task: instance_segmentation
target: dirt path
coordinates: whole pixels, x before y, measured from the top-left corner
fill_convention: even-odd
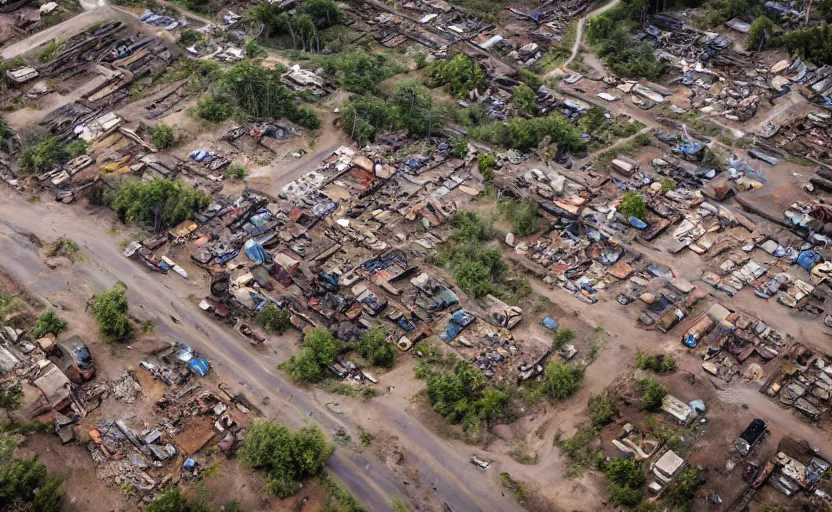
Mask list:
[[[583,40],[583,32],[587,21],[611,9],[620,3],[620,0],[614,0],[597,8],[578,20],[577,30],[575,40],[572,47],[570,55],[568,58],[560,67],[553,70],[544,76],[544,78],[551,78],[557,76],[566,75],[568,67],[578,54]]]
[[[272,362],[216,323],[206,318],[189,297],[194,290],[175,276],[151,275],[122,255],[116,239],[106,234],[109,227],[100,212],[92,214],[79,205],[68,207],[53,202],[27,203],[24,198],[5,190],[0,193],[0,216],[5,226],[0,226],[0,240],[5,256],[0,266],[34,293],[45,297],[61,290],[74,290],[81,300],[86,300],[88,293],[109,287],[119,280],[126,284],[131,305],[153,320],[155,334],[172,339],[181,339],[206,355],[222,378],[245,388],[256,404],[270,398],[262,407],[267,415],[296,426],[315,421],[329,433],[341,427],[358,439],[355,420],[318,403],[309,391],[298,387],[276,370]],[[500,489],[467,461],[471,453],[437,436],[388,402],[381,400],[364,410],[371,424],[385,425],[410,446],[406,462],[407,472],[415,472],[421,485],[429,485],[439,506],[444,502],[459,511],[512,511],[521,510],[511,497],[501,496]],[[327,465],[354,495],[370,510],[391,510],[390,498],[397,495],[408,496],[415,483],[408,477],[410,487],[383,462],[368,459],[348,449],[339,449]],[[86,261],[72,265],[68,276],[47,270],[25,234],[27,230],[43,240],[52,240],[60,236],[69,236],[83,246]]]
[[[59,40],[64,41],[71,37],[76,35],[92,24],[101,21],[115,19],[132,23],[136,23],[137,19],[128,13],[114,7],[104,5],[84,12],[52,27],[37,33],[28,38],[10,45],[3,49],[0,58],[7,60],[22,55],[53,40]]]

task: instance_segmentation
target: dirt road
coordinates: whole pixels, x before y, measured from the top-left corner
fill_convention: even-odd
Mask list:
[[[342,427],[356,440],[359,433],[353,419],[336,413],[325,404],[317,403],[310,391],[297,387],[274,368],[266,359],[204,315],[188,297],[193,289],[174,276],[152,275],[122,255],[116,239],[106,234],[109,227],[79,204],[69,207],[52,202],[30,203],[14,193],[5,190],[0,193],[0,241],[4,255],[0,267],[37,295],[46,297],[60,290],[69,290],[78,294],[80,301],[86,301],[91,293],[111,286],[119,280],[126,284],[131,305],[153,320],[154,332],[170,339],[179,339],[205,353],[223,380],[241,385],[257,404],[269,398],[263,409],[266,414],[294,426],[316,421],[328,433]],[[501,496],[496,476],[480,473],[469,462],[470,451],[439,437],[384,399],[372,404],[372,421],[381,421],[401,439],[407,449],[405,466],[418,472],[418,481],[432,489],[438,503],[447,503],[457,511],[493,510],[498,511],[522,510],[511,498]],[[409,487],[382,462],[367,459],[349,449],[339,449],[327,465],[353,495],[370,510],[391,510],[390,498],[397,495],[408,496]],[[84,247],[85,261],[74,264],[64,275],[51,271],[41,262],[30,235],[49,241],[67,235]]]
[[[544,76],[544,79],[567,74],[568,67],[578,54],[583,40],[583,32],[587,21],[611,9],[620,3],[620,0],[614,0],[597,8],[578,20],[577,30],[575,40],[572,47],[570,55],[568,58],[560,67],[553,70]]]

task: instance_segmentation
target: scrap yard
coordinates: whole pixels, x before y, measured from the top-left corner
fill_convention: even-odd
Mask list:
[[[0,511],[520,511],[826,511],[832,509],[832,57],[832,4],[827,0],[779,2],[596,0],[485,2],[470,0],[324,0],[217,2],[205,0],[18,0],[0,7]]]

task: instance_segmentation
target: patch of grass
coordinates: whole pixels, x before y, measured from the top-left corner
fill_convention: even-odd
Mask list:
[[[52,431],[52,423],[50,422],[38,421],[37,420],[27,423],[8,423],[0,424],[0,432],[10,434],[30,435],[35,434],[44,434]]]
[[[50,251],[50,256],[62,256],[67,258],[74,262],[83,260],[83,258],[80,254],[80,246],[73,240],[67,237],[61,237],[55,242]]]
[[[375,438],[373,434],[359,427],[359,438],[363,446],[370,446]]]
[[[40,195],[34,194],[32,194],[27,200],[28,203],[32,204],[41,202],[41,198]]]
[[[149,319],[144,321],[141,325],[141,329],[142,333],[147,334],[153,332],[154,326],[153,321]]]
[[[501,483],[504,488],[511,490],[513,495],[518,503],[522,505],[524,503],[526,496],[525,485],[513,479],[508,472],[503,472],[500,476]]]
[[[554,334],[552,346],[553,350],[558,350],[573,340],[577,336],[574,330],[567,328],[561,328]]]
[[[571,460],[571,464],[567,471],[567,476],[574,477],[582,475],[585,470],[590,467],[599,467],[603,460],[603,456],[600,450],[590,448],[590,444],[596,437],[598,433],[596,428],[589,426],[581,426],[573,436],[565,439],[561,439],[561,435],[556,436],[555,442]]]
[[[47,43],[37,58],[40,63],[47,63],[53,60],[63,49],[65,43],[57,40],[53,40]]]
[[[18,299],[14,296],[3,293],[0,293],[0,322],[4,322],[8,317],[14,313],[20,308],[21,304]]]
[[[816,165],[813,161],[805,157],[793,157],[785,159],[788,162],[797,165],[809,167],[812,167]]]
[[[518,441],[513,444],[509,455],[517,462],[526,465],[534,465],[538,463],[539,459],[537,453],[530,453],[525,443],[521,441]]]
[[[373,388],[362,386],[353,386],[335,381],[331,381],[327,384],[326,388],[328,392],[333,393],[340,394],[345,396],[358,397],[365,399],[369,399],[377,396],[380,394]]]
[[[355,498],[348,492],[328,473],[325,472],[320,475],[320,481],[327,494],[326,502],[324,507],[326,511],[339,512],[364,512],[363,508]]]

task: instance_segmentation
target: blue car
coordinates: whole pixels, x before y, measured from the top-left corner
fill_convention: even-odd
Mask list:
[[[204,357],[200,355],[187,345],[180,344],[180,348],[175,354],[175,358],[186,365],[191,372],[202,377],[206,376],[210,369],[210,365]]]

